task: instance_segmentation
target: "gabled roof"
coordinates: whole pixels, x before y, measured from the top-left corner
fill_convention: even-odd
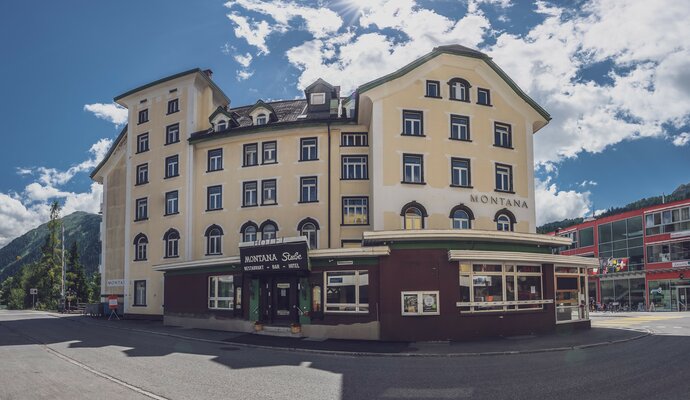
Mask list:
[[[319,85],[323,85],[327,87],[331,90],[333,90],[334,86],[330,84],[321,78],[318,78],[315,82],[306,87],[304,90],[305,93],[308,92],[316,86]]]
[[[275,115],[275,111],[271,105],[269,104],[264,102],[264,101],[260,99],[246,111],[246,114],[250,114],[254,111],[259,108],[263,108],[265,109],[274,115]]]
[[[212,121],[218,114],[222,114],[229,118],[233,119],[234,118],[233,114],[228,111],[223,107],[222,106],[218,106],[216,110],[209,116],[209,121]]]
[[[133,89],[115,97],[114,100],[116,103],[119,100],[138,92],[169,81],[188,75],[192,74],[197,73],[216,91],[220,94],[227,103],[230,104],[230,100],[225,94],[212,80],[206,73],[199,68],[192,69],[168,76]]]
[[[273,112],[275,116],[274,124],[279,123],[290,122],[297,121],[299,116],[302,115],[307,103],[305,99],[300,99],[296,100],[287,100],[271,102],[264,102],[260,100],[253,105],[234,108],[230,109],[227,111],[237,116],[236,119],[240,127],[252,126],[253,122],[249,115],[254,110],[260,106],[265,108]]]
[[[114,141],[108,151],[103,158],[99,164],[94,168],[90,174],[90,178],[93,179],[98,172],[103,166],[107,161],[112,154],[126,135],[128,128],[126,124],[118,136]]]
[[[402,76],[430,60],[442,54],[449,54],[481,59],[487,63],[515,92],[519,96],[547,121],[551,120],[550,114],[531,98],[496,64],[492,60],[488,55],[479,51],[460,45],[454,45],[438,46],[429,53],[423,56],[394,72],[359,86],[357,92],[360,94],[377,87]]]

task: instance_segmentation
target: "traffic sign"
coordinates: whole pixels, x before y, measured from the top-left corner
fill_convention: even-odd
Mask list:
[[[33,295],[37,295],[38,293],[38,292],[37,288],[30,288],[30,294]]]

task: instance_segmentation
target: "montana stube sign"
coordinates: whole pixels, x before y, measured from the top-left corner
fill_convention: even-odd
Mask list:
[[[274,240],[245,243],[240,244],[240,262],[244,272],[257,273],[265,273],[269,272],[280,273],[288,272],[292,271],[297,272],[309,271],[308,254],[308,248],[306,238],[300,237],[298,238],[282,238]]]
[[[526,201],[517,199],[510,199],[502,197],[497,196],[483,195],[470,195],[470,201],[474,203],[478,203],[499,205],[509,207],[516,207],[528,209],[528,205]]]

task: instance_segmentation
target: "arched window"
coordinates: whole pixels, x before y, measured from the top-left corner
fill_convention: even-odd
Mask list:
[[[247,221],[241,228],[242,242],[253,242],[257,240],[257,235],[258,227],[253,221]]]
[[[467,80],[460,78],[453,78],[448,82],[450,94],[449,99],[464,101],[468,102],[470,101],[469,90],[471,86]]]
[[[217,125],[217,131],[222,131],[226,130],[227,126],[227,124],[225,120],[220,120]]]
[[[460,204],[452,209],[449,216],[451,220],[452,229],[471,229],[472,225],[471,221],[474,219],[473,212],[469,208],[462,204]]]
[[[514,231],[514,224],[517,222],[513,213],[506,209],[502,209],[496,213],[494,221],[496,222],[498,231]]]
[[[215,224],[208,227],[205,233],[206,238],[207,242],[207,255],[217,255],[222,254],[222,239],[223,231],[221,227]]]
[[[276,223],[270,220],[267,220],[261,224],[260,228],[261,234],[261,240],[265,240],[276,239],[278,230]]]
[[[424,218],[428,216],[425,208],[420,204],[415,201],[406,204],[402,209],[400,214],[403,219],[403,229],[424,229]]]
[[[255,125],[262,125],[267,123],[267,118],[266,114],[262,114],[264,113],[257,115]]]
[[[318,235],[319,225],[317,221],[311,218],[304,218],[298,225],[298,231],[300,235],[306,237],[310,247],[310,249],[314,249],[318,248]]]
[[[174,258],[179,256],[179,243],[180,235],[178,231],[171,228],[165,234],[163,238],[165,246],[165,258]]]
[[[135,261],[142,261],[147,259],[147,249],[148,241],[147,236],[141,233],[136,236],[134,240],[135,252]]]

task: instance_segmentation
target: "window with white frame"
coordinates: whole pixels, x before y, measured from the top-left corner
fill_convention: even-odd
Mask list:
[[[144,109],[144,110],[139,111],[138,116],[138,123],[141,124],[147,122],[148,122],[149,118],[148,117],[148,109]]]
[[[401,315],[406,316],[413,316],[436,315],[440,315],[439,300],[439,291],[405,291],[401,293]]]
[[[325,104],[325,93],[312,93],[310,97],[310,104],[313,105],[321,105]]]
[[[439,81],[427,80],[426,83],[426,97],[440,98],[441,97],[440,92],[440,83]]]
[[[368,146],[368,132],[343,132],[341,135],[341,147],[364,147]]]
[[[496,219],[497,226],[497,230],[500,231],[512,231],[512,223],[510,217],[505,214],[499,214]]]
[[[167,106],[167,113],[170,114],[175,113],[179,111],[179,99],[171,99],[173,100],[169,100]]]
[[[219,120],[216,126],[216,131],[221,132],[219,131],[223,131],[227,129],[227,124],[225,120]]]
[[[209,276],[209,309],[221,309],[232,310],[234,307],[234,281],[232,275],[226,275],[222,276]]]
[[[449,83],[449,91],[450,93],[449,98],[452,100],[456,100],[470,102],[469,94],[469,90],[470,86],[468,82],[463,79],[459,78],[453,78]]]
[[[243,207],[250,207],[258,205],[257,188],[257,181],[243,182]]]
[[[275,178],[270,180],[262,180],[262,205],[270,205],[277,204],[277,197],[276,182]]]
[[[261,239],[264,240],[269,240],[274,239],[277,237],[277,233],[278,229],[274,222],[267,222],[269,223],[264,223],[261,231],[262,235]]]
[[[136,236],[134,241],[135,249],[135,257],[134,261],[145,261],[147,258],[147,250],[148,240],[146,235],[140,233]]]
[[[404,212],[403,218],[404,220],[403,225],[403,229],[409,230],[412,229],[423,229],[424,225],[423,221],[424,217],[423,213],[419,208],[415,207],[408,207]]]
[[[325,272],[325,312],[331,312],[336,313],[340,312],[361,313],[369,312],[369,299],[368,295],[369,281],[369,275],[367,270],[359,270],[357,271],[329,271]]]
[[[149,150],[149,136],[148,131],[147,133],[143,133],[137,136],[137,153],[140,153],[145,152]]]
[[[649,213],[645,215],[645,223],[646,235],[654,235],[662,233],[667,233],[683,231],[690,231],[690,205],[676,208],[655,212]]]
[[[179,195],[177,190],[171,191],[165,194],[166,203],[165,210],[165,215],[170,215],[179,213]]]
[[[368,225],[368,197],[363,196],[359,197],[342,197],[342,225]]]
[[[465,116],[457,115],[451,115],[450,120],[450,135],[451,139],[467,141],[471,140],[470,139],[470,132],[469,117]]]
[[[452,229],[470,229],[470,218],[467,212],[461,209],[458,209],[453,212],[452,217]]]
[[[216,225],[212,225],[206,230],[207,248],[206,255],[217,255],[222,254],[222,238],[223,232],[221,228]]]
[[[403,183],[424,183],[423,172],[423,155],[407,154],[403,154]]]
[[[317,177],[300,177],[300,203],[318,202],[317,191]]]
[[[166,167],[165,170],[165,178],[170,178],[174,177],[179,176],[179,156],[177,155],[166,157],[165,162]]]
[[[148,164],[146,163],[137,166],[136,185],[140,185],[148,183]]]
[[[460,300],[457,304],[461,311],[479,312],[484,311],[512,311],[526,309],[541,309],[546,302],[543,298],[542,269],[541,265],[525,265],[514,263],[478,264],[460,263],[459,269],[460,279]]]
[[[243,166],[253,166],[258,164],[258,146],[255,142],[251,144],[245,144],[243,147]]]
[[[222,209],[222,185],[215,185],[207,187],[207,211],[218,210]]]
[[[242,241],[245,242],[253,242],[257,240],[257,226],[253,224],[248,224],[243,227],[242,232]]]
[[[310,247],[310,249],[318,249],[318,230],[315,224],[311,222],[307,222],[301,225],[300,236],[304,236],[306,237]]]
[[[207,171],[209,172],[221,170],[223,169],[223,152],[222,148],[216,149],[208,150],[208,160]]]
[[[174,229],[169,229],[166,233],[163,238],[165,246],[165,258],[175,258],[179,256],[179,244],[180,236],[178,231]]]
[[[134,297],[133,306],[146,306],[146,280],[136,280],[133,282],[134,286]]]
[[[423,114],[421,111],[403,110],[403,135],[418,136],[423,136]]]
[[[452,180],[451,182],[452,186],[466,187],[470,187],[470,159],[455,158],[451,158],[451,174]]]
[[[512,173],[512,166],[497,163],[495,166],[496,190],[506,192],[513,192],[512,182],[513,184]]]
[[[166,127],[166,145],[179,142],[180,141],[179,132],[179,124],[174,124]]]
[[[490,93],[490,89],[478,88],[477,91],[477,104],[484,105],[491,105]]]
[[[256,121],[255,125],[263,125],[267,123],[267,118],[266,114],[260,114],[256,116]]]
[[[342,156],[342,163],[341,180],[364,180],[368,179],[368,156],[364,155],[349,155],[347,156]]]
[[[318,142],[317,138],[301,138],[300,141],[300,161],[309,161],[318,159],[318,148],[317,146]]]
[[[135,217],[135,221],[144,220],[148,218],[148,202],[147,198],[141,198],[136,200]]]
[[[499,147],[512,148],[512,130],[511,125],[496,122],[494,125],[494,137],[495,141],[494,145]]]
[[[262,164],[269,164],[277,162],[277,142],[273,141],[269,142],[262,142],[262,151],[263,155],[262,160]]]
[[[587,285],[588,285],[587,269],[585,267],[569,266],[554,266],[555,287],[556,317],[556,323],[565,323],[589,319],[588,310],[589,300],[587,295],[588,291]]]

